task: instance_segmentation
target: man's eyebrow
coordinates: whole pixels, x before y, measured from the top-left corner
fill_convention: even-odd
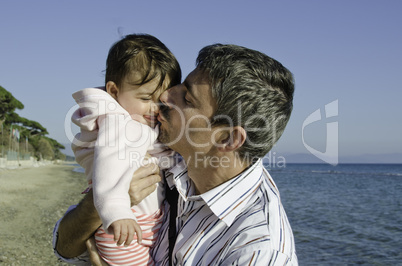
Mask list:
[[[197,98],[194,94],[194,90],[192,89],[194,89],[190,82],[189,83],[187,79],[183,81],[184,86],[185,86],[187,91],[190,95],[192,99],[198,103],[198,99]]]

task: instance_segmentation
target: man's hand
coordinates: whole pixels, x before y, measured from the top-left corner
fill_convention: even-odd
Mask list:
[[[141,244],[142,240],[142,232],[140,227],[136,221],[131,219],[121,219],[123,220],[118,220],[114,222],[110,225],[111,230],[112,229],[114,236],[114,240],[117,241],[117,246],[124,244],[126,247],[129,246],[134,238],[134,234],[137,234],[137,240],[138,244]]]
[[[151,163],[141,167],[134,173],[133,178],[130,185],[129,193],[131,202],[131,206],[137,205],[139,203],[146,197],[152,193],[156,188],[156,184],[162,180],[159,174],[159,168],[155,163]]]

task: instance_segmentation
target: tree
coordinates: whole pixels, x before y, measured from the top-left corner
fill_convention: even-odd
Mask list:
[[[18,129],[21,140],[27,138],[35,151],[35,155],[38,159],[42,158],[49,159],[64,159],[65,155],[60,152],[60,149],[65,149],[65,147],[57,141],[45,136],[49,134],[46,128],[45,128],[38,122],[21,117],[17,113],[13,112],[17,109],[23,109],[24,105],[19,101],[9,92],[7,90],[0,86],[0,125],[4,124],[6,129]],[[4,139],[4,133],[1,139]]]
[[[53,148],[49,142],[49,141],[44,138],[40,138],[42,139],[39,139],[37,153],[37,157],[42,158],[46,160],[53,160],[54,158],[54,153]]]
[[[55,159],[65,160],[67,156],[60,152],[60,149],[65,149],[65,146],[61,144],[55,140],[51,138],[47,137],[42,137],[45,139],[51,144],[52,148],[53,148],[54,158]]]
[[[65,149],[65,146],[61,144],[55,140],[51,138],[47,137],[43,137],[49,141],[53,148],[58,149]]]
[[[8,114],[6,118],[5,119],[5,124],[10,125],[18,125],[21,132],[22,136],[27,137],[36,136],[34,135],[39,135],[43,136],[48,134],[48,133],[47,129],[43,127],[40,123],[21,117],[17,114],[13,112],[13,113]]]
[[[1,86],[0,87],[0,125],[3,123],[7,115],[14,112],[16,108],[17,109],[21,109],[20,110],[24,108],[24,105],[19,101],[8,91]]]

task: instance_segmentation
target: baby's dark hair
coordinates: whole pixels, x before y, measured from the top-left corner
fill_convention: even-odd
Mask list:
[[[167,84],[167,88],[177,85],[181,82],[181,70],[178,61],[172,53],[160,40],[153,36],[146,34],[130,34],[117,42],[110,48],[106,63],[106,67],[105,86],[108,81],[113,81],[117,86],[121,86],[124,77],[131,72],[136,72],[140,74],[140,80],[138,81],[138,85],[142,85],[152,80],[157,77],[160,77],[158,88],[160,88],[168,76],[171,81]]]

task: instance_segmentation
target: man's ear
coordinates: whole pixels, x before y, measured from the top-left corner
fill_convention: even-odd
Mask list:
[[[116,101],[117,99],[117,97],[119,93],[119,90],[116,84],[112,81],[108,81],[106,84],[106,89],[107,93],[109,93]]]
[[[219,141],[218,150],[222,152],[229,152],[234,151],[240,148],[244,143],[246,139],[247,135],[247,134],[243,127],[239,126],[235,126],[235,127],[229,129],[227,133],[223,135],[226,136],[221,140]]]

